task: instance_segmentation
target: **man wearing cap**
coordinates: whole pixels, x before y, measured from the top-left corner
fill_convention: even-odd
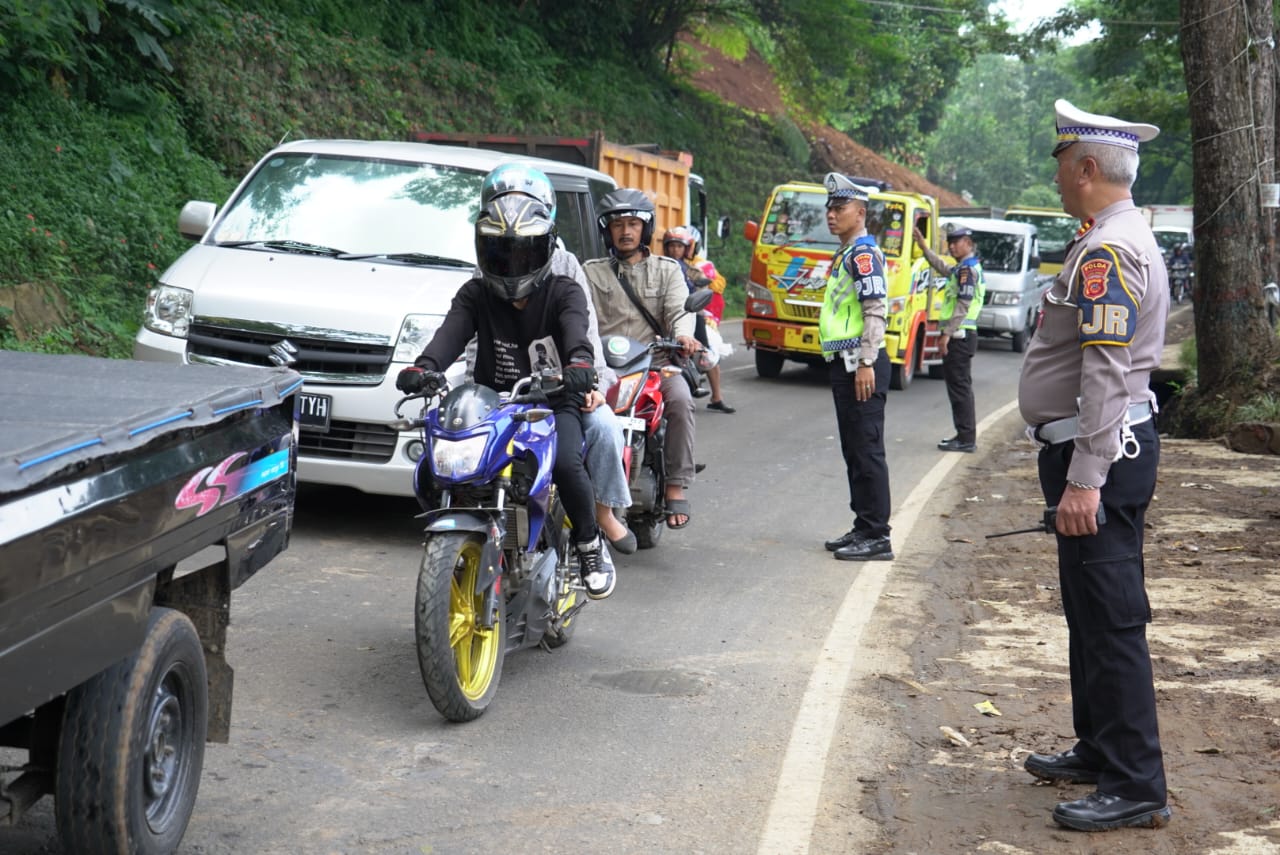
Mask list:
[[[1167,273],[1159,246],[1130,195],[1138,164],[1138,144],[1155,138],[1159,128],[1088,113],[1061,99],[1055,103],[1058,134],[1056,181],[1064,209],[1082,224],[1067,248],[1063,270],[1044,297],[1042,322],[1026,353],[1019,383],[1019,409],[1039,447],[1039,478],[1046,505],[1055,506],[1060,588],[1069,634],[1069,659],[1075,745],[1061,753],[1029,756],[1023,766],[1037,778],[1096,785],[1096,791],[1078,800],[1057,804],[1052,817],[1061,825],[1089,832],[1130,826],[1161,827],[1170,820],[1146,630],[1152,616],[1144,584],[1143,517],[1154,492],[1159,449],[1149,375],[1159,364],[1169,303]]]
[[[914,227],[915,239],[932,267],[947,277],[942,314],[945,319],[938,342],[955,431],[953,436],[937,443],[940,450],[973,453],[976,449],[976,420],[971,367],[977,348],[977,320],[982,308],[985,292],[983,270],[977,254],[972,229],[958,224],[947,233],[948,252],[958,261],[954,267],[947,265],[944,259],[932,250],[918,227]]]
[[[842,452],[846,466],[854,523],[848,532],[824,544],[837,560],[891,560],[889,479],[884,444],[884,410],[890,370],[889,360],[883,346],[886,323],[886,286],[883,254],[866,228],[868,190],[835,172],[826,175],[828,229],[842,241],[832,261],[819,318],[821,347],[829,369]]]

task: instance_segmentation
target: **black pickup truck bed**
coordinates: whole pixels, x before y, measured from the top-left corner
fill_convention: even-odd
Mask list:
[[[0,745],[29,749],[31,759],[16,780],[0,775],[0,826],[14,822],[27,805],[49,791],[59,800],[59,832],[69,852],[112,851],[122,842],[131,851],[170,851],[180,839],[195,796],[204,739],[227,740],[233,675],[223,658],[231,592],[286,547],[292,519],[296,466],[294,403],[301,377],[285,369],[178,365],[0,351]],[[101,741],[137,738],[138,758],[79,757]],[[129,774],[109,774],[110,763],[130,763],[152,777],[172,776],[173,787],[134,786]],[[216,557],[208,566],[175,572],[178,563],[213,546]],[[98,787],[70,786],[71,779],[103,778]],[[185,740],[187,754],[155,748]],[[137,704],[124,703],[139,686],[149,693]],[[113,813],[122,823],[99,822]]]

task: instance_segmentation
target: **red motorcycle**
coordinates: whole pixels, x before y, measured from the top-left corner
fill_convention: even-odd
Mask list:
[[[692,360],[684,355],[682,346],[670,337],[658,338],[646,343],[624,336],[607,336],[603,342],[606,362],[618,374],[619,380],[606,394],[606,400],[613,409],[624,431],[623,463],[633,502],[626,512],[626,522],[635,534],[639,548],[651,548],[657,545],[669,514],[666,506],[665,451],[666,418],[661,383],[665,377],[683,374],[687,362],[698,364],[697,356]],[[687,312],[701,311],[710,300],[711,291],[702,289],[690,295],[684,304]],[[669,364],[654,365],[657,354],[668,354]]]

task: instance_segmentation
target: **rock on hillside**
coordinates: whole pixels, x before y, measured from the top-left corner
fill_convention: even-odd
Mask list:
[[[681,37],[685,47],[696,55],[698,69],[691,78],[695,85],[745,109],[773,116],[785,113],[786,108],[770,68],[753,49],[741,62],[688,37]],[[943,206],[961,206],[969,204],[958,194],[934,184],[907,168],[884,158],[833,128],[822,126],[809,126],[804,129],[812,149],[815,171],[823,172],[831,170],[888,181],[896,189],[918,192],[933,196]],[[803,176],[779,176],[779,181],[796,179]]]

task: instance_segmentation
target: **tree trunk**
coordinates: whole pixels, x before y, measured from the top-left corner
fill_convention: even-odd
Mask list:
[[[1246,4],[1249,17],[1251,48],[1249,53],[1254,114],[1257,118],[1256,132],[1259,155],[1259,180],[1263,185],[1276,182],[1276,74],[1272,9],[1272,0],[1250,0]],[[1280,261],[1277,257],[1277,208],[1262,208],[1263,260],[1263,282],[1276,281],[1280,276]]]
[[[1219,400],[1222,419],[1228,418],[1231,406],[1248,398],[1265,374],[1272,348],[1272,334],[1266,323],[1262,288],[1264,271],[1261,262],[1267,224],[1261,209],[1260,164],[1271,159],[1271,147],[1263,155],[1258,147],[1264,137],[1255,130],[1260,123],[1274,125],[1274,112],[1269,101],[1260,115],[1254,83],[1259,50],[1267,50],[1272,26],[1269,0],[1251,0],[1227,4],[1219,0],[1185,0],[1181,4],[1181,46],[1192,130],[1196,236],[1195,250],[1197,275],[1195,302],[1198,386],[1196,395],[1202,404]],[[1251,43],[1250,36],[1269,40]]]

